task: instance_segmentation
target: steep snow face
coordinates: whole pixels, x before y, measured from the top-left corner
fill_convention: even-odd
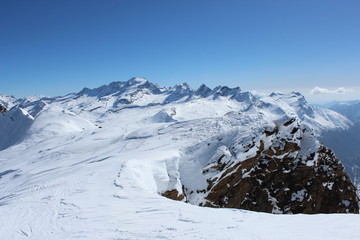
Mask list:
[[[321,135],[321,132],[326,131],[333,129],[339,129],[343,130],[347,129],[353,125],[353,123],[345,117],[331,110],[310,105],[300,93],[293,92],[289,94],[273,93],[266,97],[262,97],[260,103],[260,107],[272,109],[272,111],[280,114],[283,112],[290,116],[295,116],[299,118],[302,122],[306,123],[309,127],[313,129],[317,135]]]
[[[290,233],[302,233],[298,239],[320,236],[324,239],[357,239],[359,216],[350,215],[288,216],[278,216],[239,210],[202,208],[165,198],[160,195],[181,199],[184,187],[201,190],[209,186],[203,171],[206,167],[216,163],[223,154],[222,162],[241,162],[256,155],[262,139],[265,147],[282,148],[281,141],[270,143],[275,136],[264,137],[280,125],[279,138],[290,138],[290,142],[299,141],[304,148],[296,153],[305,157],[320,145],[312,135],[311,126],[306,126],[309,142],[297,139],[301,133],[287,134],[296,124],[307,125],[298,115],[287,113],[296,107],[288,107],[284,99],[281,108],[275,100],[271,104],[257,96],[235,89],[218,88],[210,91],[205,85],[198,91],[189,91],[189,95],[165,104],[165,99],[177,90],[165,89],[138,79],[125,83],[111,84],[96,90],[84,90],[80,93],[54,98],[44,98],[15,107],[12,111],[21,111],[20,117],[29,122],[17,140],[0,151],[0,234],[5,239],[76,239],[80,237],[91,239],[157,239],[161,238],[178,239],[237,239],[240,234],[247,239],[288,239]],[[307,197],[301,189],[291,189],[290,199],[298,201]],[[189,202],[198,203],[206,197],[206,193],[200,192],[196,195],[189,194]],[[329,189],[336,187],[330,182],[320,181]],[[0,126],[4,125],[7,113],[1,114]],[[316,158],[304,161],[310,165],[317,164]],[[350,206],[352,202],[344,198],[343,206]],[[2,140],[15,135],[9,132]],[[290,121],[294,121],[287,126],[281,125]],[[148,90],[154,85],[160,92],[155,89]],[[259,224],[266,227],[258,229]],[[269,101],[275,97],[268,96]]]
[[[3,112],[10,110],[11,108],[19,102],[19,100],[12,96],[9,96],[0,94],[0,113]]]
[[[0,130],[1,134],[0,143],[0,150],[6,149],[6,148],[23,140],[25,137],[26,132],[31,125],[34,119],[28,112],[21,108],[12,108],[10,111],[0,114]]]

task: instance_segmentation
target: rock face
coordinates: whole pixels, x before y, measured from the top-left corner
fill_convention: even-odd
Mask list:
[[[163,196],[171,199],[174,200],[182,201],[186,199],[185,198],[184,194],[179,194],[179,192],[175,189],[167,191],[161,195],[163,195]]]
[[[219,179],[211,179],[218,182],[212,186],[212,181],[209,181],[208,195],[206,197],[207,202],[204,206],[215,207],[227,207],[274,213],[304,213],[308,214],[315,213],[359,213],[357,201],[356,190],[346,173],[344,171],[342,166],[330,150],[323,146],[318,151],[318,166],[308,166],[295,158],[288,157],[278,158],[282,153],[289,154],[298,150],[298,146],[294,145],[290,143],[286,143],[284,149],[274,153],[268,149],[260,149],[256,156],[230,167],[223,173]],[[218,165],[213,167],[223,167]]]
[[[0,113],[8,112],[6,111],[8,110],[4,107],[6,106],[3,106],[1,103],[0,106]]]
[[[234,138],[231,145],[220,147],[202,171],[208,184],[205,189],[191,190],[185,185],[185,195],[190,203],[208,207],[219,207],[236,208],[269,213],[303,213],[307,214],[322,213],[359,213],[358,198],[356,194],[356,189],[341,164],[332,151],[317,141],[312,131],[293,119],[272,128],[265,129],[259,134],[259,138],[244,142],[242,135]],[[249,157],[237,157],[247,152],[255,152]]]

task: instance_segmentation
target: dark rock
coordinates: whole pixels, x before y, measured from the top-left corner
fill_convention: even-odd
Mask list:
[[[185,185],[182,193],[172,192],[163,195],[177,198],[179,194],[184,194],[181,199],[185,198],[188,202],[202,206],[221,208],[233,208],[272,213],[303,213],[307,214],[324,213],[359,213],[359,199],[356,194],[356,189],[345,171],[343,166],[331,150],[320,143],[316,138],[311,130],[305,125],[301,125],[295,118],[276,120],[278,124],[265,126],[256,133],[256,137],[247,137],[242,133],[226,136],[215,136],[211,139],[220,147],[214,148],[214,153],[210,155],[210,159],[203,166],[202,173],[207,183],[206,189],[195,189]],[[206,142],[199,145],[199,151],[193,157],[204,156],[201,147],[209,154],[209,146]],[[232,149],[227,154],[224,149]],[[222,141],[215,141],[222,137]]]
[[[173,200],[177,200],[180,201],[185,200],[185,196],[183,194],[179,194],[179,192],[175,189],[167,191],[161,195],[163,195],[163,196]]]
[[[2,113],[7,112],[7,111],[6,107],[1,104],[0,105],[0,113]]]
[[[218,207],[237,208],[263,212],[276,213],[304,213],[308,214],[319,213],[359,213],[358,200],[355,188],[342,166],[329,148],[321,146],[318,151],[318,165],[310,166],[289,155],[295,151],[299,150],[299,146],[294,143],[286,142],[284,149],[274,151],[267,149],[260,148],[256,156],[241,162],[229,168],[215,181],[211,181],[211,187],[206,198],[207,202],[204,206],[213,207]]]
[[[212,90],[204,84],[203,84],[196,90],[195,95],[197,96],[204,97],[204,98],[209,96],[210,95]]]

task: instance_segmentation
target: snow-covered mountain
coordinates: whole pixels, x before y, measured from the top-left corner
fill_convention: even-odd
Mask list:
[[[93,89],[85,88],[81,91],[61,97],[17,99],[2,102],[6,109],[0,116],[0,164],[0,232],[4,239],[76,239],[81,237],[91,239],[236,239],[240,233],[247,239],[288,239],[290,233],[306,231],[306,237],[314,236],[325,239],[338,238],[355,239],[360,233],[356,224],[360,220],[358,215],[321,215],[313,216],[297,215],[279,216],[240,210],[201,208],[194,205],[237,208],[276,213],[358,213],[358,201],[354,187],[342,166],[332,152],[316,139],[324,131],[349,129],[353,123],[343,116],[333,111],[310,105],[300,93],[274,93],[268,96],[256,95],[238,88],[218,87],[211,89],[204,85],[193,91],[186,83],[170,88],[161,87],[142,78],[133,78],[126,82],[115,82]],[[303,239],[304,235],[293,235],[295,239]]]
[[[339,156],[345,166],[347,171],[359,189],[360,185],[360,100],[355,100],[353,101],[349,101],[333,102],[325,105],[330,109],[339,113],[345,116],[353,122],[350,128],[344,129],[333,129],[328,131],[324,131],[321,135],[320,139],[335,152],[337,156]]]
[[[11,108],[16,104],[17,100],[15,97],[11,96],[4,95],[0,94],[0,113],[5,112],[9,109]]]

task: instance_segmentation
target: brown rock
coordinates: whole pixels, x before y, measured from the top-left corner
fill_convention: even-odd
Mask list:
[[[185,198],[184,194],[179,194],[179,192],[175,189],[167,191],[166,192],[162,194],[165,197],[169,198],[173,200],[177,200],[180,201],[185,200]]]
[[[318,150],[319,157],[318,162],[318,166],[307,166],[306,162],[302,162],[298,159],[288,158],[279,158],[276,156],[297,151],[301,148],[294,143],[286,142],[284,149],[276,151],[273,155],[269,154],[269,149],[258,152],[256,156],[246,160],[232,167],[230,171],[226,171],[217,181],[213,182],[206,198],[207,202],[205,206],[214,207],[220,207],[237,208],[263,212],[282,213],[359,213],[358,200],[355,188],[342,166],[332,152],[332,151],[323,146]],[[232,174],[227,174],[235,170]]]

